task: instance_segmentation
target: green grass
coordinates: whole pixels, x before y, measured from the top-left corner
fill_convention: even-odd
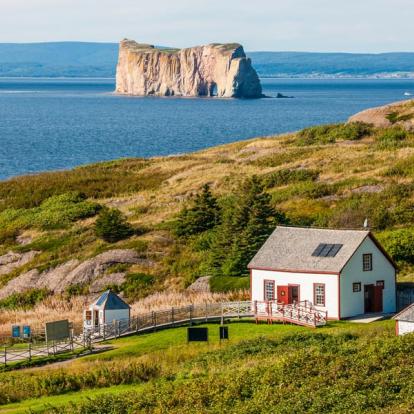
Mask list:
[[[331,322],[326,327],[315,330],[296,326],[277,324],[272,325],[237,322],[229,324],[230,340],[219,345],[217,324],[208,324],[210,331],[210,343],[186,344],[186,328],[178,328],[140,336],[135,336],[107,342],[116,348],[104,354],[89,356],[62,368],[68,375],[101,369],[110,371],[119,366],[127,367],[134,361],[160,366],[159,375],[143,381],[104,386],[98,385],[72,392],[47,395],[37,399],[24,399],[20,403],[0,406],[0,411],[13,413],[31,409],[40,412],[49,405],[57,408],[49,412],[82,413],[97,412],[101,413],[114,412],[118,414],[134,412],[163,413],[180,413],[185,411],[195,413],[239,413],[342,412],[368,413],[379,412],[409,412],[412,402],[409,388],[413,377],[412,352],[414,336],[394,337],[394,321],[383,321],[367,325],[344,322]],[[21,385],[22,375],[41,376],[41,371],[21,371],[11,380],[16,388]],[[49,370],[50,385],[54,383],[55,370]]]
[[[0,413],[21,414],[31,412],[44,412],[44,410],[51,406],[55,407],[59,407],[67,405],[70,403],[78,403],[90,398],[110,394],[118,394],[137,389],[138,385],[121,385],[117,386],[114,386],[103,389],[94,389],[78,392],[71,392],[61,395],[50,396],[25,400],[20,403],[14,403],[0,406]]]
[[[240,277],[222,276],[214,276],[209,279],[210,286],[211,292],[226,292],[235,291],[243,289],[250,289],[250,281],[249,277],[244,276]]]

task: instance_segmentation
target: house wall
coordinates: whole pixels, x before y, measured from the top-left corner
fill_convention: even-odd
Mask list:
[[[122,320],[129,319],[129,310],[127,309],[123,309],[119,310],[106,310],[105,313],[105,324],[109,324],[116,320]]]
[[[413,333],[414,331],[414,322],[404,321],[396,321],[397,325],[397,334],[399,335],[403,335],[409,333]]]
[[[342,271],[340,277],[340,291],[341,299],[340,303],[341,311],[341,318],[350,317],[364,313],[364,285],[371,284],[375,285],[377,281],[384,280],[383,301],[383,313],[391,313],[396,311],[396,296],[395,269],[389,261],[368,236],[356,251]],[[372,253],[372,271],[363,271],[363,253]],[[353,292],[353,282],[361,282],[361,292]]]
[[[277,286],[285,286],[291,284],[300,286],[300,301],[307,300],[314,303],[314,283],[321,283],[325,284],[325,307],[318,306],[317,309],[328,312],[328,318],[338,318],[338,275],[334,274],[319,274],[297,273],[274,271],[252,269],[251,278],[251,300],[264,301],[264,280],[275,280],[275,291],[277,295]]]

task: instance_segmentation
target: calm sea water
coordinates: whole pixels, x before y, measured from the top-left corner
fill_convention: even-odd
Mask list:
[[[404,91],[414,92],[414,80],[330,80],[266,79],[262,81],[265,94],[275,96],[278,92],[292,96],[296,99],[270,99],[252,100],[172,98],[144,98],[122,97],[111,94],[114,88],[114,80],[30,80],[0,79],[0,179],[22,174],[67,168],[82,164],[123,157],[144,157],[182,153],[253,137],[297,130],[306,126],[347,120],[350,115],[366,108],[404,99]]]

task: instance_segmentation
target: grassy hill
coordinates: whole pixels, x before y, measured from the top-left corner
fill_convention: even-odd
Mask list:
[[[0,276],[0,290],[20,275],[34,269],[40,272],[47,272],[74,260],[81,262],[113,249],[130,249],[141,258],[137,263],[110,266],[104,271],[111,284],[111,274],[125,273],[125,282],[116,288],[123,291],[132,302],[152,293],[183,289],[200,276],[216,274],[211,284],[215,291],[248,288],[248,278],[238,277],[246,273],[243,266],[240,272],[212,269],[211,262],[225,260],[214,256],[214,240],[223,230],[219,225],[188,237],[179,237],[174,230],[178,213],[193,206],[195,196],[207,182],[224,212],[237,213],[246,180],[255,175],[270,198],[270,205],[284,221],[291,225],[349,228],[360,228],[367,217],[373,231],[400,266],[398,281],[413,281],[414,246],[414,134],[397,127],[376,128],[361,124],[345,125],[339,124],[309,128],[294,134],[249,140],[181,156],[147,159],[128,159],[89,165],[71,170],[16,178],[0,182],[0,256],[10,251],[21,254],[29,252],[37,253],[27,261]],[[133,230],[122,241],[106,241],[96,235],[95,224],[98,212],[108,207],[120,210]],[[2,309],[29,308],[48,297],[48,288],[19,294],[0,300]],[[87,283],[66,286],[63,297],[66,301],[88,292]],[[248,260],[249,251],[241,259]]]
[[[414,336],[395,337],[393,321],[359,325],[343,322],[331,322],[326,327],[315,330],[301,327],[277,324],[231,323],[229,327],[230,341],[218,344],[218,325],[208,325],[210,332],[210,344],[186,344],[186,328],[179,328],[116,340],[106,343],[113,349],[103,353],[48,367],[0,373],[0,412],[9,413],[38,412],[59,413],[217,413],[364,413],[410,413],[414,407],[413,393]]]

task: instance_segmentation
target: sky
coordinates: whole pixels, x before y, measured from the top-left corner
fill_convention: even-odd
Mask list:
[[[184,47],[215,42],[238,42],[243,44],[248,51],[270,50],[279,51],[319,51],[358,52],[414,51],[414,0],[151,0],[0,0],[0,42],[85,41],[116,42],[125,37],[146,43],[176,47]]]

